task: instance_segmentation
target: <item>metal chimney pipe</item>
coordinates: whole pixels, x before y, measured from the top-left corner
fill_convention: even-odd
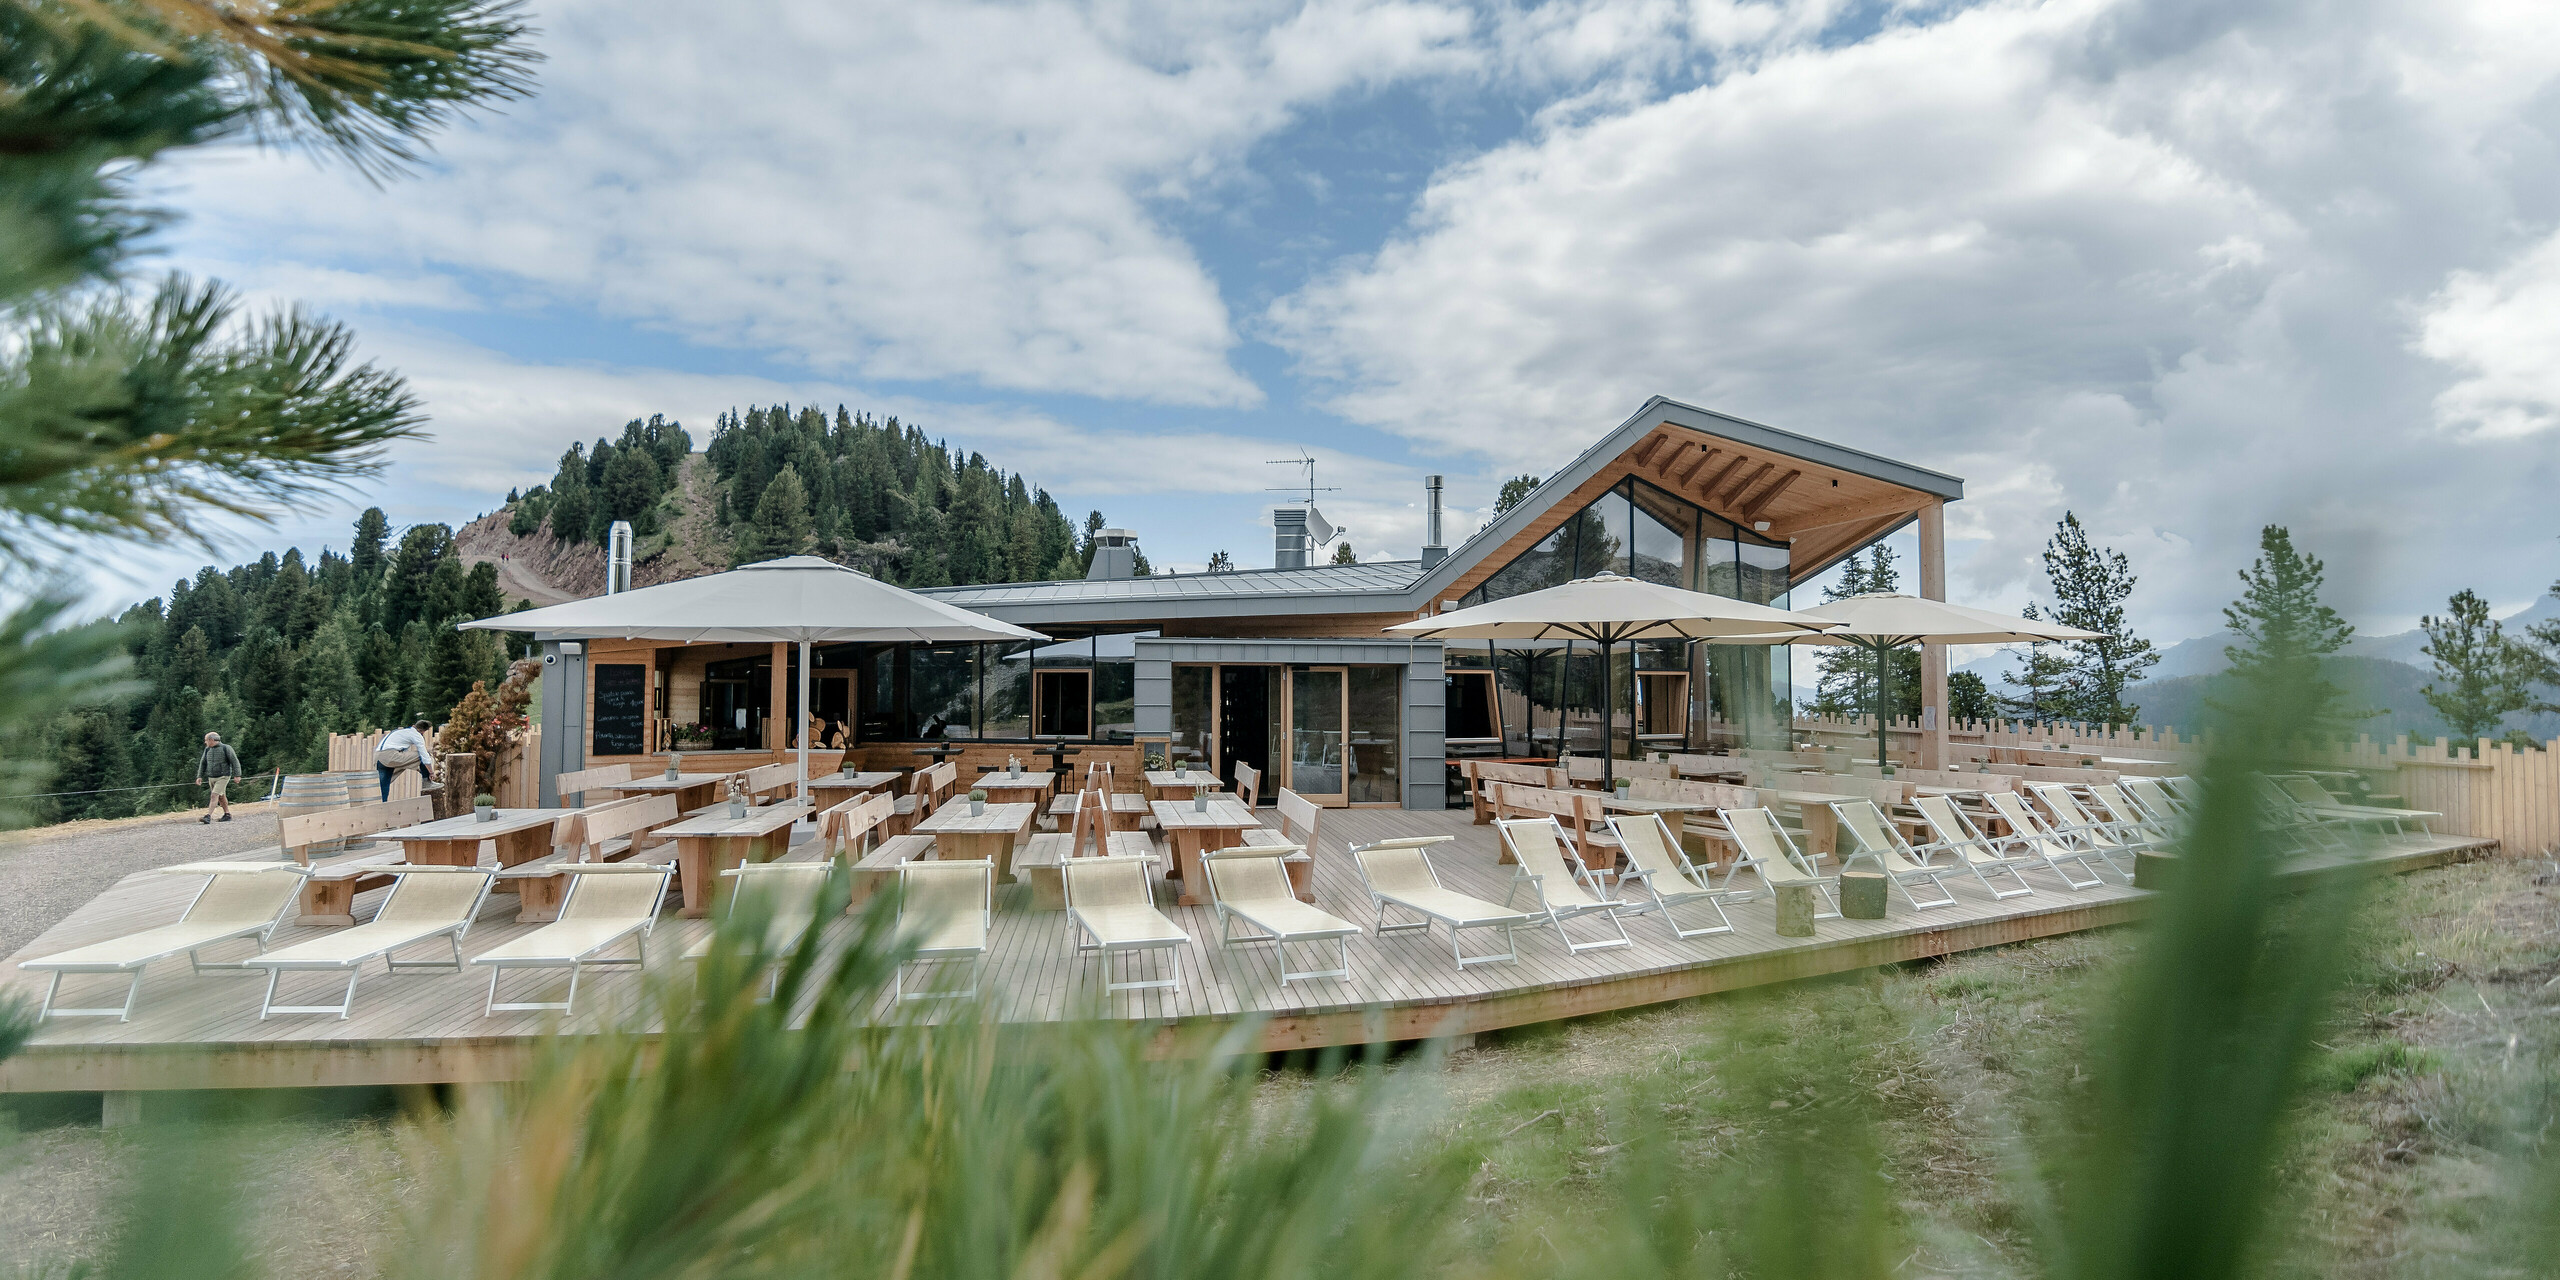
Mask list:
[[[1424,477],[1427,497],[1425,542],[1421,550],[1420,561],[1425,568],[1432,567],[1446,557],[1447,552],[1443,539],[1443,477],[1437,473]]]
[[[629,522],[616,520],[611,524],[608,537],[606,594],[610,595],[629,590],[632,565],[633,528]]]

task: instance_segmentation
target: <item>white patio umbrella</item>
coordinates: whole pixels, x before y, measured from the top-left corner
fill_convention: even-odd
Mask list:
[[[928,598],[818,557],[794,556],[740,566],[729,571],[460,624],[465,629],[537,632],[560,639],[647,639],[683,642],[748,643],[796,642],[799,646],[799,797],[807,798],[809,738],[807,730],[812,643],[962,642],[1048,639],[1040,633]]]
[[[1888,664],[1885,654],[1904,644],[1992,644],[2100,639],[2101,633],[1950,604],[1942,601],[1894,593],[1870,593],[1846,597],[1800,611],[1798,616],[1829,621],[1838,625],[1823,631],[1778,639],[1723,638],[1725,643],[1792,643],[1852,645],[1869,651],[1877,657],[1876,717],[1880,768],[1888,768],[1886,719]]]
[[[1650,639],[1747,639],[1760,643],[1781,643],[1842,624],[1786,610],[1607,573],[1390,627],[1386,631],[1425,639],[1588,640],[1601,645],[1604,717],[1615,715],[1609,658],[1614,643]],[[1604,748],[1604,782],[1614,782],[1613,751]]]

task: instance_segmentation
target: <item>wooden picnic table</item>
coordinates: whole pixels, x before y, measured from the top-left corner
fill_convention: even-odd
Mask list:
[[[768,862],[788,851],[791,825],[814,812],[808,805],[790,802],[749,809],[745,817],[731,819],[725,807],[658,829],[657,834],[675,841],[683,905],[679,914],[690,919],[707,916],[720,872],[749,861]]]
[[[1178,775],[1174,770],[1149,770],[1144,772],[1143,779],[1150,801],[1190,800],[1200,788],[1208,788],[1214,795],[1223,792],[1224,788],[1215,773],[1191,768]]]
[[[1837,817],[1828,806],[1834,802],[1845,802],[1870,798],[1865,796],[1808,791],[1777,790],[1763,793],[1783,803],[1796,806],[1806,836],[1804,852],[1809,856],[1837,855]]]
[[[974,789],[985,790],[989,804],[1030,804],[1036,807],[1045,800],[1056,781],[1056,776],[1043,770],[1026,769],[1019,776],[1000,771],[983,775],[973,784]]]
[[[405,862],[425,865],[478,866],[480,845],[494,843],[499,867],[512,867],[547,855],[552,851],[554,823],[576,810],[535,808],[531,809],[498,809],[493,821],[481,822],[474,813],[379,833],[374,839],[400,842]]]
[[[933,836],[938,860],[963,860],[986,859],[994,864],[997,883],[1008,880],[1015,844],[1027,835],[1040,810],[1037,803],[986,803],[981,813],[971,814],[969,801],[962,797],[948,802],[913,828],[912,833]]]
[[[631,779],[605,787],[620,797],[666,794],[675,795],[679,812],[686,812],[713,802],[713,790],[734,776],[733,772],[688,772],[671,779],[660,776]]]
[[[1205,871],[1201,860],[1204,854],[1244,843],[1244,832],[1262,825],[1240,801],[1228,796],[1211,796],[1204,812],[1195,810],[1193,800],[1157,800],[1150,807],[1172,848],[1182,881],[1181,905],[1201,905],[1208,901]]]

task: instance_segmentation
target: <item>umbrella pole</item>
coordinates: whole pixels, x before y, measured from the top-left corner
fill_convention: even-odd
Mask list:
[[[1603,683],[1603,733],[1602,750],[1604,761],[1604,792],[1614,790],[1614,728],[1615,710],[1613,688],[1613,643],[1603,640],[1601,648]]]
[[[1877,672],[1878,680],[1875,711],[1879,754],[1878,761],[1880,772],[1890,775],[1891,767],[1887,752],[1887,713],[1891,704],[1888,690],[1890,646],[1878,642],[1872,649],[1878,664]]]
[[[800,642],[799,655],[797,724],[793,725],[799,737],[797,798],[804,804],[809,800],[809,764],[810,734],[807,726],[812,712],[810,701],[811,673],[811,642],[805,639]]]

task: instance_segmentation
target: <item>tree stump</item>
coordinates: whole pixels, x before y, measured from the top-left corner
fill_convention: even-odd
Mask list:
[[[1776,932],[1783,937],[1814,937],[1815,895],[1811,884],[1788,883],[1775,886]]]
[[[434,811],[438,819],[463,816],[473,810],[473,797],[478,793],[477,758],[471,752],[447,754],[441,760],[439,779],[444,785],[441,791],[433,793]]]
[[[1842,872],[1839,885],[1840,909],[1843,916],[1850,919],[1881,920],[1887,917],[1888,878],[1878,871]]]

